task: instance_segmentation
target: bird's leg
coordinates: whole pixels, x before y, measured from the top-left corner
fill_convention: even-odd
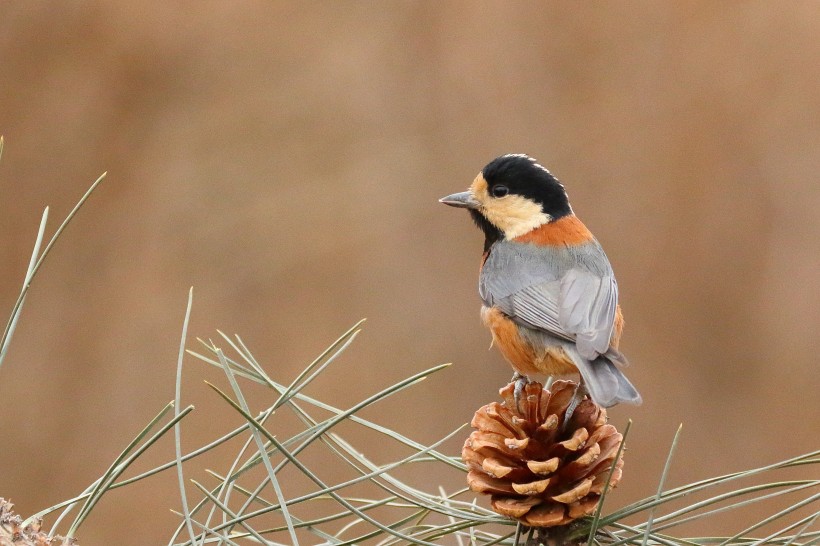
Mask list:
[[[581,383],[579,383],[565,412],[564,421],[562,425],[562,432],[565,431],[572,416],[575,410],[583,399],[588,393],[586,386]]]
[[[521,397],[522,397],[525,386],[527,385],[529,381],[526,375],[524,375],[516,371],[510,381],[515,382],[514,395],[516,405],[516,409],[519,410]]]

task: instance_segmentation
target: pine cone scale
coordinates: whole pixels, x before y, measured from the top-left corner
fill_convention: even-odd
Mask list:
[[[531,496],[538,495],[546,491],[551,482],[550,477],[545,479],[526,483],[512,483],[512,487],[517,494]]]
[[[540,503],[539,499],[535,497],[521,498],[493,496],[491,499],[491,505],[496,512],[509,517],[518,518],[524,515],[534,506]]]
[[[553,457],[546,461],[527,461],[527,467],[532,473],[543,476],[546,476],[556,471],[560,463],[560,459],[557,457]]]

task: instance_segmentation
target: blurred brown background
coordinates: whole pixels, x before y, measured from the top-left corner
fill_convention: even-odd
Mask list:
[[[511,374],[479,322],[476,277],[482,238],[464,213],[439,205],[437,197],[465,188],[485,162],[504,152],[526,152],[536,157],[564,181],[577,212],[603,243],[617,273],[628,326],[623,345],[645,405],[612,410],[615,424],[634,419],[625,479],[611,507],[653,494],[675,427],[685,424],[669,485],[755,466],[818,448],[820,275],[820,4],[814,2],[560,3],[56,2],[0,2],[0,131],[7,141],[0,169],[0,300],[6,317],[19,291],[43,205],[51,205],[52,230],[101,171],[110,174],[56,247],[34,285],[0,377],[4,430],[0,444],[0,491],[26,515],[82,491],[173,394],[173,380],[187,288],[195,286],[191,336],[214,337],[216,328],[239,333],[274,377],[286,382],[355,320],[369,318],[361,338],[308,392],[343,407],[419,370],[447,361],[455,365],[367,414],[423,442],[431,442],[467,420]],[[83,544],[164,544],[177,520],[167,509],[180,506],[175,478],[171,473],[106,497],[79,534]],[[183,429],[185,446],[194,447],[241,422],[201,382],[218,374],[189,358],[182,396],[199,407]],[[160,463],[173,455],[167,442],[146,460]],[[361,448],[380,463],[392,457],[373,444]],[[230,452],[212,466],[225,468]]]

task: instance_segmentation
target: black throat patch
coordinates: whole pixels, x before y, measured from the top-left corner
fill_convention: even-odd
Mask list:
[[[476,225],[481,229],[485,236],[484,248],[484,252],[487,253],[494,243],[503,238],[503,233],[491,223],[478,211],[471,209],[469,212]]]

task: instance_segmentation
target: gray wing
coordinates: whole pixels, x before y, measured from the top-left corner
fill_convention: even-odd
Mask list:
[[[575,341],[578,351],[584,358],[592,360],[608,351],[613,329],[618,297],[617,285],[608,260],[597,241],[573,247],[543,247],[530,244],[502,241],[494,245],[482,270],[479,286],[479,292],[485,304],[497,307],[519,324],[544,331],[564,339]]]

